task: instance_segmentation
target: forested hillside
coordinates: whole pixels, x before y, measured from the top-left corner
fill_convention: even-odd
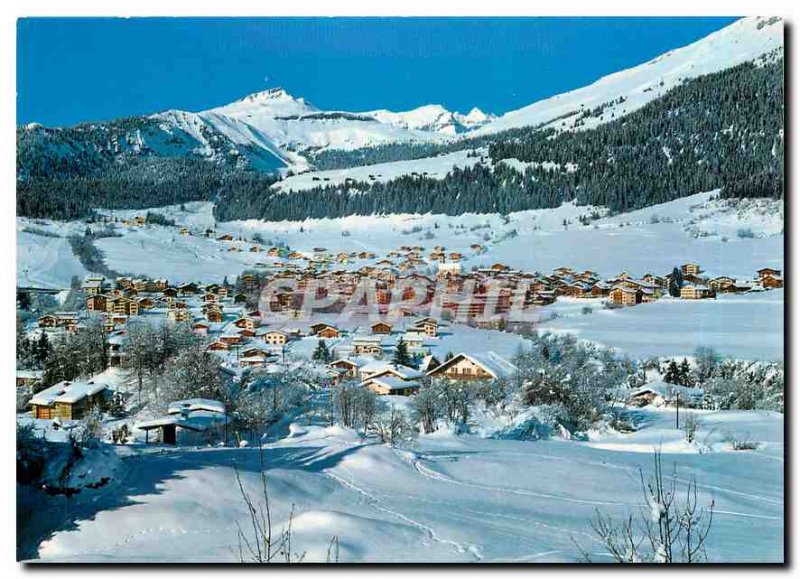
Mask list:
[[[246,192],[226,190],[219,198],[215,214],[222,220],[258,217],[271,220],[335,217],[356,214],[433,212],[453,215],[469,212],[507,212],[555,206],[576,198],[579,204],[603,205],[618,213],[717,188],[730,196],[780,198],[783,194],[784,138],[784,80],[782,55],[777,52],[756,63],[747,63],[716,73],[689,80],[636,111],[592,129],[572,132],[532,128],[494,135],[494,140],[481,139],[480,145],[488,145],[488,161],[467,169],[455,169],[441,180],[409,175],[384,183],[351,183],[288,193],[272,191],[268,180],[252,181]],[[394,153],[414,151],[414,145],[395,146]],[[391,147],[380,147],[379,155],[392,155]],[[603,115],[602,107],[585,115]]]
[[[216,130],[198,121],[191,115],[185,114],[171,123],[169,117],[137,117],[96,124],[87,124],[66,128],[45,128],[36,124],[17,128],[17,213],[24,216],[69,219],[85,216],[94,208],[140,208],[211,198],[225,179],[234,172],[248,168],[253,160],[262,161],[263,153],[236,145]]]

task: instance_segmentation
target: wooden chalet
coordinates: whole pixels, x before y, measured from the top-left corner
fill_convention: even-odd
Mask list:
[[[112,391],[106,384],[91,381],[84,382],[62,381],[36,394],[29,402],[34,418],[41,419],[50,419],[59,418],[67,420],[77,420],[82,418],[95,406],[103,408]]]
[[[385,335],[391,334],[392,328],[392,324],[384,321],[381,321],[374,323],[370,326],[372,334]]]
[[[716,297],[714,290],[705,285],[702,285],[690,283],[684,283],[680,291],[680,298],[693,300],[696,299],[707,299]]]
[[[643,294],[641,290],[621,285],[616,285],[608,292],[608,297],[611,302],[618,305],[631,306],[641,303]]]
[[[517,371],[516,367],[511,363],[495,353],[490,351],[485,353],[475,354],[460,353],[445,361],[429,372],[428,376],[435,378],[446,378],[456,380],[486,380],[508,378]]]
[[[78,314],[75,312],[57,312],[52,314],[47,314],[38,318],[38,326],[41,328],[59,328],[74,332],[77,331],[78,323]]]
[[[341,334],[340,330],[334,326],[330,324],[320,322],[311,325],[310,328],[311,334],[320,338],[330,339],[335,338],[339,338]]]

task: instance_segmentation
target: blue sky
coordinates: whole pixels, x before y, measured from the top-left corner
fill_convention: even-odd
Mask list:
[[[155,112],[171,108],[196,111],[220,105],[269,87],[280,86],[322,108],[356,111],[380,108],[403,110],[434,102],[465,113],[474,106],[497,115],[564,91],[583,86],[605,74],[640,63],[670,49],[685,45],[733,22],[734,18],[652,18],[352,19],[308,18],[282,19],[196,19],[188,18],[116,19],[58,18],[18,20],[17,93],[17,122],[61,125]]]

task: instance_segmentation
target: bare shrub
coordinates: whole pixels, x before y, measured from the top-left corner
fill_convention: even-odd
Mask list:
[[[705,546],[713,521],[714,500],[706,507],[699,506],[697,482],[693,477],[686,486],[685,494],[678,490],[677,468],[673,467],[672,475],[664,475],[661,454],[656,450],[653,459],[654,472],[647,480],[640,469],[640,483],[647,507],[640,509],[638,518],[630,513],[621,523],[598,511],[590,526],[608,554],[618,563],[696,563],[708,561]],[[581,549],[584,559],[590,560],[587,552]]]

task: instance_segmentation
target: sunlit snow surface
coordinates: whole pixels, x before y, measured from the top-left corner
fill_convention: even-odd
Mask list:
[[[517,561],[526,562],[580,561],[581,555],[573,540],[591,553],[594,561],[607,562],[588,525],[596,509],[616,517],[639,512],[643,502],[639,481],[639,467],[649,473],[652,448],[662,445],[666,466],[676,462],[681,481],[697,476],[702,504],[715,500],[715,521],[708,545],[709,559],[718,562],[780,561],[783,557],[783,419],[779,414],[746,412],[701,413],[704,425],[699,438],[713,449],[703,454],[683,441],[672,411],[646,410],[639,415],[643,429],[631,435],[594,435],[589,442],[493,440],[441,433],[421,438],[414,450],[401,451],[363,441],[342,429],[295,424],[281,435],[286,437],[266,447],[267,472],[276,527],[284,525],[292,504],[295,508],[293,549],[306,553],[306,561],[325,561],[330,538],[338,536],[341,562]],[[77,496],[68,508],[78,514],[75,528],[59,531],[41,545],[40,554],[45,561],[238,561],[237,524],[247,525],[246,509],[235,485],[234,461],[251,493],[259,492],[258,455],[254,449],[186,449],[130,457],[123,462],[128,472],[110,488]],[[757,451],[735,452],[722,440],[729,435],[746,436],[762,444]]]

